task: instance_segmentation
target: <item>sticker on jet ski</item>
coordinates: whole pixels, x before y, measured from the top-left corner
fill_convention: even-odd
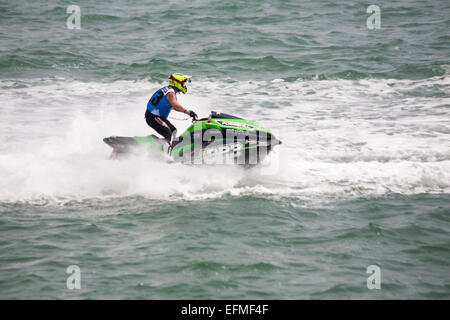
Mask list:
[[[237,143],[228,144],[215,147],[204,150],[204,155],[208,157],[220,155],[218,154],[225,154],[231,152],[236,152],[240,151],[243,147],[241,143],[237,142]]]
[[[233,122],[225,121],[218,120],[217,122],[221,125],[223,126],[238,127],[242,128],[246,128],[250,129],[255,127],[244,123]]]

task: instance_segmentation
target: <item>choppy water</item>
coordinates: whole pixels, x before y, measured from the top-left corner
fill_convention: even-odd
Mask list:
[[[450,97],[450,26],[448,1],[383,1],[375,3],[381,8],[381,30],[367,29],[367,3],[352,1],[341,3],[334,1],[208,2],[202,0],[147,3],[136,1],[110,1],[101,4],[88,1],[7,1],[0,4],[0,299],[104,299],[108,298],[183,299],[189,298],[354,299],[450,299]],[[284,142],[262,167],[246,171],[236,167],[206,168],[170,164],[140,156],[123,161],[108,161],[109,149],[101,140],[108,135],[144,135],[151,132],[143,118],[147,99],[175,71],[194,76],[189,92],[179,100],[203,117],[213,110],[242,116],[269,128]],[[66,267],[77,264],[81,270],[81,290],[66,289]],[[66,8],[72,3],[81,7],[81,30],[68,30]],[[368,265],[381,267],[381,290],[369,290],[366,285]],[[181,133],[189,121],[172,120]]]

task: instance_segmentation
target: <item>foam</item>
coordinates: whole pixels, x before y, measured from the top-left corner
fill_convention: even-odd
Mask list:
[[[243,116],[273,130],[283,143],[262,168],[276,163],[275,170],[244,170],[234,167],[206,168],[164,163],[160,160],[139,155],[123,161],[108,161],[110,148],[102,142],[102,138],[111,135],[144,135],[154,132],[145,124],[144,113],[149,96],[163,84],[147,80],[106,83],[84,82],[62,79],[0,80],[2,96],[0,159],[0,201],[24,201],[36,199],[76,199],[138,195],[160,200],[201,200],[228,196],[253,195],[276,198],[291,197],[306,198],[367,196],[391,193],[409,194],[422,193],[446,193],[450,192],[449,79],[445,76],[421,80],[368,79],[358,80],[315,80],[287,82],[281,79],[270,81],[241,81],[197,80],[192,83],[189,94],[179,97],[180,102],[204,117],[212,110]],[[191,122],[171,119],[181,133]],[[183,119],[184,115],[172,112],[172,118]]]

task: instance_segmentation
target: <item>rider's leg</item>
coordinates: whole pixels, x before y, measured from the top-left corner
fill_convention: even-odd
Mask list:
[[[172,148],[174,144],[174,141],[176,137],[177,131],[176,127],[172,124],[166,119],[160,119],[168,125],[171,131],[170,139],[168,141],[168,146],[167,150],[164,149],[165,152],[170,155]]]
[[[177,129],[170,123],[170,122],[152,114],[152,113],[147,110],[145,114],[145,116],[147,124],[164,137],[169,144],[171,143],[172,136],[172,132]]]
[[[164,121],[166,125],[167,124],[171,131],[171,134],[169,143],[171,146],[175,138],[176,138],[177,131],[176,127],[168,120],[166,119],[162,119],[160,120]]]

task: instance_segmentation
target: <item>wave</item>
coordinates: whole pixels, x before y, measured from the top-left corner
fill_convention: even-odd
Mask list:
[[[151,132],[145,123],[143,116],[148,97],[164,83],[156,80],[101,82],[83,82],[59,78],[0,80],[3,102],[0,131],[4,139],[0,147],[0,201],[49,200],[64,201],[100,197],[125,197],[135,195],[168,201],[181,199],[199,200],[250,195],[275,199],[340,197],[347,198],[388,194],[450,193],[450,151],[448,126],[441,120],[448,116],[448,77],[435,77],[427,80],[366,79],[362,80],[300,80],[288,82],[281,79],[270,81],[230,81],[194,79],[189,94],[181,97],[181,102],[201,115],[206,115],[212,110],[236,114],[257,122],[270,129],[284,142],[280,149],[272,154],[267,163],[255,170],[243,170],[233,167],[217,168],[202,168],[168,164],[141,156],[124,161],[108,161],[109,149],[102,141],[103,137],[113,135],[145,135]],[[173,120],[180,133],[190,124],[186,121]],[[423,92],[431,93],[428,97],[423,97]]]
[[[167,70],[176,70],[190,74],[194,73],[203,77],[207,76],[225,78],[229,77],[242,80],[249,79],[259,80],[270,79],[282,79],[289,82],[300,80],[325,80],[338,79],[349,80],[374,79],[426,79],[447,74],[447,63],[413,64],[405,63],[398,66],[384,69],[367,67],[366,62],[355,59],[353,63],[356,68],[346,69],[337,62],[333,65],[331,60],[318,69],[315,62],[307,59],[295,60],[283,59],[270,55],[252,58],[240,51],[224,53],[219,50],[205,50],[197,55],[197,59],[187,61],[163,58],[140,59],[135,61],[111,63],[107,61],[103,61],[97,57],[77,51],[70,52],[59,49],[54,50],[50,48],[45,50],[40,49],[30,50],[26,53],[20,50],[13,54],[0,56],[0,70],[3,78],[34,77],[37,72],[43,76],[71,76],[76,79],[82,80],[88,78],[95,80],[107,78],[111,80],[119,80],[142,79],[149,77],[162,81],[167,77]],[[209,55],[209,59],[204,59],[202,55]],[[327,71],[326,64],[330,65]]]

